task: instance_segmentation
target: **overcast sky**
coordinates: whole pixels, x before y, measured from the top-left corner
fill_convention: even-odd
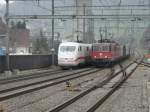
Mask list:
[[[4,0],[0,0],[0,4],[5,4],[5,1]]]
[[[123,3],[130,3],[128,4],[132,3],[131,4],[137,3],[141,4],[144,3],[148,3],[149,0],[122,0]],[[98,1],[102,4],[106,4],[104,3],[109,4],[116,2],[115,3],[118,1],[119,2],[121,0],[97,0]],[[0,0],[0,4],[5,4],[5,0]],[[67,2],[71,0],[66,1],[68,0],[59,0],[61,1]],[[95,0],[93,0],[95,1],[97,1]],[[57,1],[58,1],[58,0],[57,0]]]
[[[51,4],[49,3],[42,4],[42,3],[39,4],[43,6],[43,8],[38,6],[38,4],[34,2],[32,3],[27,2],[23,2],[19,3],[17,2],[13,4],[10,7],[10,13],[13,12],[15,12],[15,14],[29,14],[27,15],[32,14],[39,14],[38,8],[39,10],[40,8],[40,14],[43,14],[48,13],[49,15],[50,10],[48,9],[51,9]],[[118,4],[120,0],[93,0],[93,5],[98,5],[96,6],[103,5],[118,5]],[[142,5],[147,4],[148,6],[148,1],[150,0],[122,0],[122,5],[133,4],[131,5],[136,4],[134,5],[138,4]],[[72,32],[73,28],[71,27],[75,27],[74,29],[76,28],[76,24],[72,24],[72,21],[67,20],[66,22],[64,21],[65,22],[60,21],[61,25],[62,23],[62,27],[63,29],[65,25],[65,29],[66,28],[68,29],[63,31],[66,32],[64,31]],[[55,0],[55,6],[64,5],[71,5],[69,6],[73,5],[74,1],[73,3],[74,0]],[[0,16],[5,14],[5,0],[0,0]],[[41,23],[40,25],[40,22],[35,21],[35,23],[39,25],[39,23],[41,28],[42,25],[41,24],[44,24],[44,27],[48,26],[46,27],[52,26],[50,25],[46,22]],[[100,26],[104,26],[105,24],[104,22],[102,25],[102,23],[98,21],[96,24],[97,24],[97,28],[100,28],[98,27]],[[123,24],[120,24],[120,26],[122,25],[124,27],[125,25],[128,26],[130,26],[130,22],[129,25],[127,24],[129,23],[127,23]],[[66,14],[69,14],[69,9],[66,11],[64,11],[68,13]],[[113,25],[115,24],[112,23],[107,23]],[[60,10],[59,12],[63,9],[58,9]],[[109,31],[112,32],[116,32],[114,31]],[[60,28],[59,25],[58,27]],[[48,0],[50,1],[52,0]],[[98,29],[97,30],[98,33]],[[18,8],[15,8],[16,7]],[[44,8],[45,7],[47,8]],[[34,25],[35,27],[35,24]],[[70,26],[71,25],[73,26]]]

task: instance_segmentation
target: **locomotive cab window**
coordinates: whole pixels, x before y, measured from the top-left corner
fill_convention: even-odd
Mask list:
[[[75,46],[61,46],[60,49],[61,52],[74,52],[76,48]]]
[[[106,46],[102,46],[102,51],[110,51],[111,47],[112,46],[104,45]]]
[[[97,46],[92,46],[92,51],[99,51],[99,47]]]

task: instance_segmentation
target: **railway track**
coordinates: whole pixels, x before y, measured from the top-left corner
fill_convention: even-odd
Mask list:
[[[130,64],[123,68],[118,72],[114,74],[113,73],[108,77],[101,82],[86,90],[82,92],[78,95],[65,102],[64,103],[57,106],[45,112],[58,112],[66,108],[77,101],[78,100],[82,98],[86,95],[92,92],[93,91],[97,90],[97,89],[102,87],[108,83],[110,81],[121,73],[123,73],[121,72],[125,73],[125,70],[133,64],[135,63],[133,62],[134,63],[130,63]],[[130,75],[126,75],[128,76],[116,84],[114,86],[112,90],[101,99],[93,106],[86,112],[91,112],[95,110],[95,109],[99,107],[100,103],[102,103],[114,92],[116,92],[114,91],[124,83],[131,74]],[[133,69],[132,74],[134,71]]]
[[[32,73],[24,75],[10,77],[6,78],[0,79],[0,84],[6,84],[10,83],[15,82],[26,80],[36,78],[38,78],[51,75],[63,72],[65,71],[60,70],[56,71],[56,70],[52,71],[48,71],[35,73]]]
[[[150,67],[150,63],[142,62],[141,64],[147,67]]]
[[[66,70],[56,70],[58,71],[54,70],[53,71],[49,71],[34,73],[32,73],[28,75],[16,76],[11,77],[2,79],[0,79],[0,84],[6,84],[15,82],[19,82],[25,80],[34,79],[42,77],[50,76],[51,74],[51,76],[57,74],[64,72],[62,73],[69,72]]]
[[[94,68],[90,68],[82,71],[80,71],[73,73],[72,73],[62,76],[57,77],[44,80],[35,82],[33,83],[28,84],[24,85],[11,88],[3,90],[0,91],[0,101],[2,101],[15,97],[28,93],[36,91],[42,89],[56,85],[61,83],[75,79],[89,75],[93,73],[95,73],[103,69],[96,69],[98,68],[92,69]]]
[[[99,100],[99,101],[95,103],[92,107],[87,110],[86,112],[95,112],[108,98],[117,90],[121,87],[124,83],[134,72],[137,68],[139,64],[137,65],[136,66],[134,69],[132,69],[130,73],[125,76],[127,77],[124,77],[113,85],[111,90],[100,99]]]

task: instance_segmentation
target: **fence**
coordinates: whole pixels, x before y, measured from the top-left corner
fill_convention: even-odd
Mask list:
[[[42,68],[50,66],[52,63],[52,56],[50,55],[11,55],[10,58],[10,68],[11,70],[15,69],[24,70],[31,69]],[[6,56],[0,56],[0,72],[4,72],[2,71],[6,70]],[[57,56],[55,56],[55,65],[57,65]]]

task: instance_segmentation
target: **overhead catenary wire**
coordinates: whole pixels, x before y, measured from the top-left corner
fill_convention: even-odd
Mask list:
[[[147,11],[149,9],[145,9],[150,6],[146,4],[122,4],[118,7],[118,5],[110,2],[113,2],[113,0],[106,0],[108,1],[103,0],[99,0],[100,3],[101,1],[101,3],[89,6],[88,5],[85,7],[92,7],[92,11],[93,10],[96,12],[101,12],[98,10],[102,10],[97,8],[103,8],[106,10],[104,11],[113,10],[111,11],[115,10],[117,11],[119,7],[120,10],[128,10],[128,8],[136,7],[133,9],[136,10],[143,10]],[[72,11],[75,10],[75,5],[67,4],[66,5],[66,0],[62,0],[64,1],[64,4],[60,4],[56,6],[55,7],[55,11],[56,11],[55,13],[57,17],[53,17],[56,19],[81,19],[86,18],[88,19],[92,17],[92,15],[86,16],[86,17],[82,15],[70,14],[72,15],[65,15],[66,12],[67,13],[67,12],[69,8],[72,9],[68,11]],[[17,17],[13,19],[16,19],[18,18],[25,16],[23,17],[27,16],[27,18],[25,19],[38,19],[39,16],[39,19],[44,19],[44,18],[48,19],[52,19],[51,15],[50,14],[46,16],[47,15],[41,15],[43,16],[33,14],[32,18],[30,14],[28,17],[28,15],[24,15],[18,16],[20,15],[13,15]],[[52,10],[47,7],[41,5],[40,2],[45,1],[51,2],[51,0],[15,0],[17,2],[18,1],[25,1],[23,2],[27,1],[38,2],[35,5],[35,6],[48,11],[50,11]],[[111,16],[115,17],[113,19],[112,22],[113,20],[115,21],[116,19],[115,15],[106,15],[102,16],[102,18],[100,18],[101,14],[97,13],[94,16],[93,14],[93,19],[101,19],[104,17],[105,18],[110,19],[108,18],[112,19],[112,18],[109,17]],[[132,19],[132,17],[130,17],[129,18],[130,14],[128,15],[120,15],[120,20],[123,20]],[[142,18],[147,18],[144,20],[148,20],[148,18],[150,18],[144,15],[137,15],[139,14],[135,15],[136,16],[138,16]],[[76,6],[76,9],[77,7],[80,11],[80,7],[84,7],[82,6]],[[138,9],[138,7],[143,7],[143,9]],[[61,15],[59,13],[58,15],[59,11],[62,12]],[[126,18],[123,17],[127,16],[129,16]],[[14,1],[14,0],[10,0],[10,1]],[[65,12],[62,11],[67,11]],[[64,14],[64,16],[61,16],[63,15]],[[58,1],[60,0],[56,0]]]

